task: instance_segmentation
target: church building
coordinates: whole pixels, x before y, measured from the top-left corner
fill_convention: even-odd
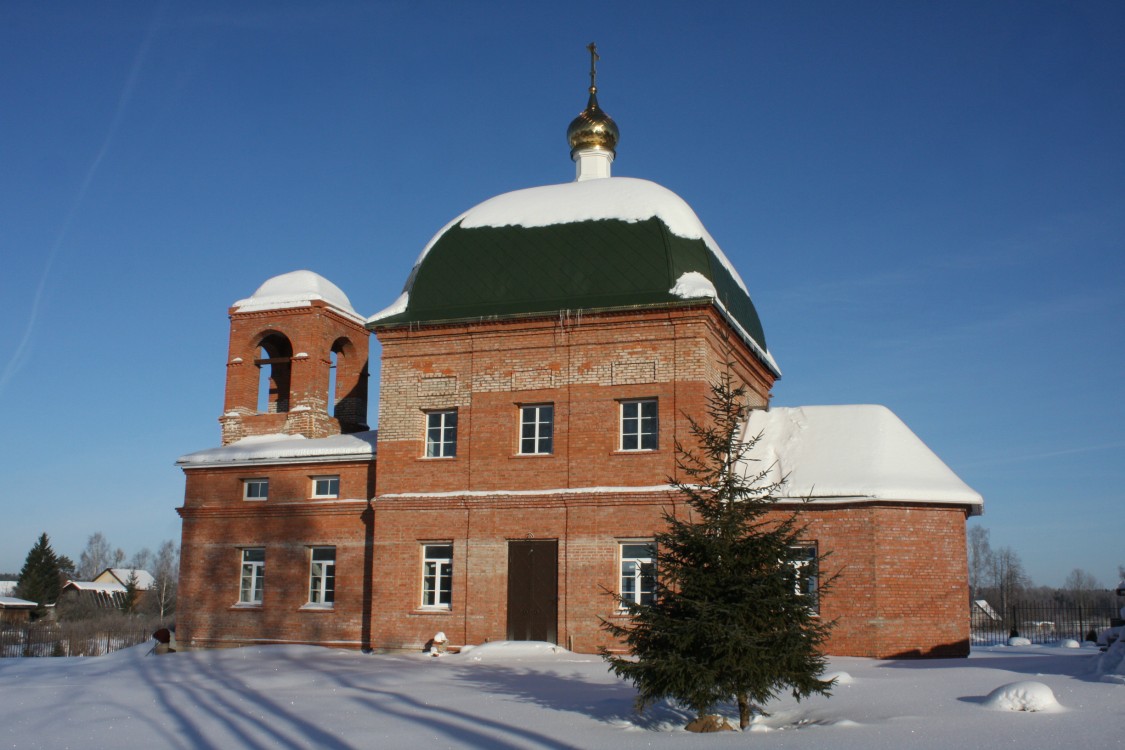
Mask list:
[[[802,586],[823,617],[837,621],[827,648],[831,654],[877,657],[967,655],[970,636],[964,522],[983,502],[887,408],[867,405],[770,408],[771,389],[780,375],[746,285],[685,200],[651,181],[611,176],[619,128],[599,106],[593,68],[588,104],[567,130],[576,180],[499,195],[454,218],[422,250],[397,301],[368,318],[358,314],[341,288],[309,270],[278,275],[230,308],[230,338],[221,446],[185,455],[178,462],[186,474],[177,636],[187,646],[207,647],[261,643],[306,643],[365,649],[420,649],[440,631],[455,645],[500,640],[546,640],[583,653],[614,645],[599,623],[625,617],[613,594],[642,602],[652,595],[652,544],[665,512],[685,507],[668,480],[677,474],[675,444],[689,441],[688,416],[704,418],[711,387],[727,365],[749,394],[747,436],[762,434],[760,458],[786,481],[777,512],[801,512],[810,561],[826,553],[835,585],[817,598],[815,565],[802,572]],[[369,335],[382,345],[377,434],[366,426]]]

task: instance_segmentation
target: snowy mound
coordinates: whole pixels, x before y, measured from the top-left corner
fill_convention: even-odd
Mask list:
[[[844,671],[838,671],[836,672],[827,673],[821,676],[821,679],[825,681],[830,681],[835,680],[835,685],[837,686],[854,684],[855,680],[852,675]]]
[[[1007,639],[1007,646],[1017,646],[1021,647],[1026,646],[1031,646],[1032,642],[1027,638],[1014,636]]]
[[[320,300],[352,319],[362,322],[363,318],[357,314],[346,295],[340,288],[320,275],[308,270],[298,270],[271,278],[264,283],[248,298],[237,301],[233,306],[239,312],[270,310],[309,306],[315,300]]]
[[[1034,681],[1021,681],[1002,686],[992,691],[986,698],[984,702],[985,706],[994,710],[1035,712],[1050,711],[1056,711],[1061,709],[1051,689],[1043,683]]]
[[[489,662],[517,661],[529,658],[555,657],[561,655],[573,655],[568,650],[553,643],[536,641],[495,641],[472,647],[462,649],[462,654],[466,654],[472,661]]]
[[[1080,648],[1081,644],[1077,640],[1071,639],[1062,639],[1058,644],[1059,647],[1066,648]]]

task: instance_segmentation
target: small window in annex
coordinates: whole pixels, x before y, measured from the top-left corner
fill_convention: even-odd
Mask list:
[[[622,451],[644,451],[657,449],[658,427],[658,401],[654,399],[621,401],[621,415],[620,446]]]
[[[241,568],[239,604],[262,605],[263,595],[265,548],[246,548],[241,550]]]
[[[652,603],[655,589],[655,556],[654,541],[629,541],[619,543],[620,575],[620,583],[619,594],[624,602],[646,605]]]
[[[313,547],[311,550],[309,596],[309,604],[331,607],[334,602],[334,586],[336,558],[336,547]]]
[[[423,559],[422,606],[430,608],[442,608],[447,609],[451,607],[452,561],[453,544],[449,543],[422,544]]]
[[[819,576],[818,563],[819,559],[818,547],[815,541],[791,548],[794,553],[790,561],[796,574],[795,583],[795,592],[810,599],[809,605],[814,611],[819,612],[818,580]]]
[[[426,441],[425,456],[429,458],[448,458],[456,456],[458,415],[456,410],[441,410],[426,412]]]
[[[313,488],[312,498],[339,498],[339,475],[332,475],[330,476],[321,476],[312,478]]]
[[[553,450],[553,404],[548,404],[520,406],[520,434],[519,453],[528,455],[543,454],[551,454]]]
[[[269,480],[264,478],[258,478],[254,479],[243,479],[243,498],[246,500],[266,500],[268,496]]]

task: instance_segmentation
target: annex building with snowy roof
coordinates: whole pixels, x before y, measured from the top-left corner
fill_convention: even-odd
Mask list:
[[[827,647],[831,654],[875,657],[968,655],[970,630],[964,523],[983,503],[895,414],[878,405],[770,408],[771,388],[781,375],[745,282],[685,200],[651,181],[611,176],[619,130],[600,106],[592,77],[588,105],[567,130],[576,180],[494,196],[453,219],[422,249],[397,300],[368,318],[358,314],[341,288],[310,270],[278,275],[232,306],[221,445],[179,458],[186,476],[177,639],[188,647],[282,642],[379,649],[419,649],[441,631],[454,644],[543,639],[583,653],[614,646],[600,622],[628,617],[612,594],[642,603],[653,594],[653,538],[664,526],[663,513],[687,508],[668,478],[678,476],[676,444],[690,442],[689,414],[703,419],[713,383],[725,372],[747,388],[747,436],[761,435],[754,455],[785,481],[774,513],[801,513],[808,559],[826,558],[829,571],[803,567],[802,591],[815,593],[818,575],[835,575],[833,588],[809,602],[836,625]],[[369,338],[373,333],[382,346],[377,433],[367,426]]]

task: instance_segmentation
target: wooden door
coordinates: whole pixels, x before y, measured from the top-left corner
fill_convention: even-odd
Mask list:
[[[509,541],[508,570],[508,599],[507,640],[529,640],[557,642],[558,591],[557,586],[557,565],[558,547],[557,540]]]

